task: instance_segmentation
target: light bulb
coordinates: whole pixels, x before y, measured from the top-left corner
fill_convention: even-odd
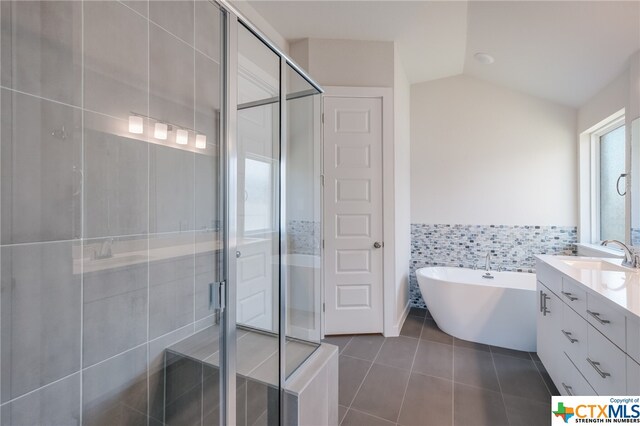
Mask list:
[[[168,126],[166,123],[156,122],[154,128],[154,136],[156,139],[165,140],[167,139],[168,130]]]
[[[206,135],[202,134],[197,134],[195,144],[196,148],[201,149],[206,149],[207,146],[206,141]]]
[[[129,118],[129,132],[131,133],[138,134],[142,134],[144,130],[144,128],[143,117],[135,115],[130,115]]]
[[[188,141],[188,131],[184,129],[177,129],[176,134],[176,143],[182,145],[187,145]]]

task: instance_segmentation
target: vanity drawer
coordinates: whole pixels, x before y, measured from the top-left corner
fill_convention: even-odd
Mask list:
[[[586,359],[587,353],[588,331],[589,325],[585,320],[566,304],[563,304],[562,326],[560,330],[561,335],[560,340],[562,349],[575,364],[581,360]]]
[[[536,272],[537,280],[546,286],[546,287],[557,295],[560,295],[562,288],[562,274],[554,268],[539,260],[536,260]]]
[[[599,330],[621,349],[626,351],[626,319],[625,315],[619,312],[611,306],[612,302],[590,294],[587,297],[587,304],[585,312],[585,318],[595,327]]]
[[[561,354],[561,365],[562,373],[556,385],[561,395],[589,396],[596,395],[596,393],[569,358],[565,354]]]
[[[563,277],[562,282],[561,299],[570,306],[577,312],[582,313],[586,312],[587,302],[587,294],[584,286],[567,277]]]
[[[578,365],[580,369],[589,383],[598,395],[622,395],[626,394],[627,381],[626,374],[626,361],[627,355],[614,345],[597,330],[593,327],[588,327],[587,357],[582,360]]]
[[[640,395],[640,364],[636,363],[634,360],[627,356],[627,395]]]
[[[626,350],[628,354],[632,358],[637,362],[640,363],[640,319],[636,318],[630,315],[627,319],[627,335],[626,344],[627,346]]]

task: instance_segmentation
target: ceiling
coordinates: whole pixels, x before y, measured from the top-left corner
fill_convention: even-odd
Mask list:
[[[407,76],[412,84],[460,74],[473,76],[566,105],[579,107],[622,72],[630,55],[640,48],[640,1],[367,1],[332,1],[304,0],[292,1],[250,0],[250,4],[284,37],[291,41],[307,38],[319,38],[388,41],[396,41]],[[495,57],[495,63],[484,66],[473,59],[476,52],[486,52]]]

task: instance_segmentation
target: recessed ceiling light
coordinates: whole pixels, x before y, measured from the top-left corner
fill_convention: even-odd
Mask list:
[[[474,57],[478,62],[482,64],[487,65],[494,63],[495,61],[494,57],[489,54],[480,52],[479,52],[474,55]]]

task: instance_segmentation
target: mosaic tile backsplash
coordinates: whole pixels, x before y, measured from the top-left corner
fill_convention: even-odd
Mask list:
[[[543,226],[469,225],[428,224],[411,224],[410,300],[413,307],[425,307],[416,279],[415,270],[428,266],[449,266],[471,268],[475,266],[484,269],[486,253],[491,252],[491,265],[494,270],[501,269],[507,271],[535,272],[535,254],[576,254],[577,227]]]
[[[288,222],[287,232],[288,234],[288,247],[289,253],[316,255],[320,254],[321,235],[320,222],[296,220],[292,220]]]

